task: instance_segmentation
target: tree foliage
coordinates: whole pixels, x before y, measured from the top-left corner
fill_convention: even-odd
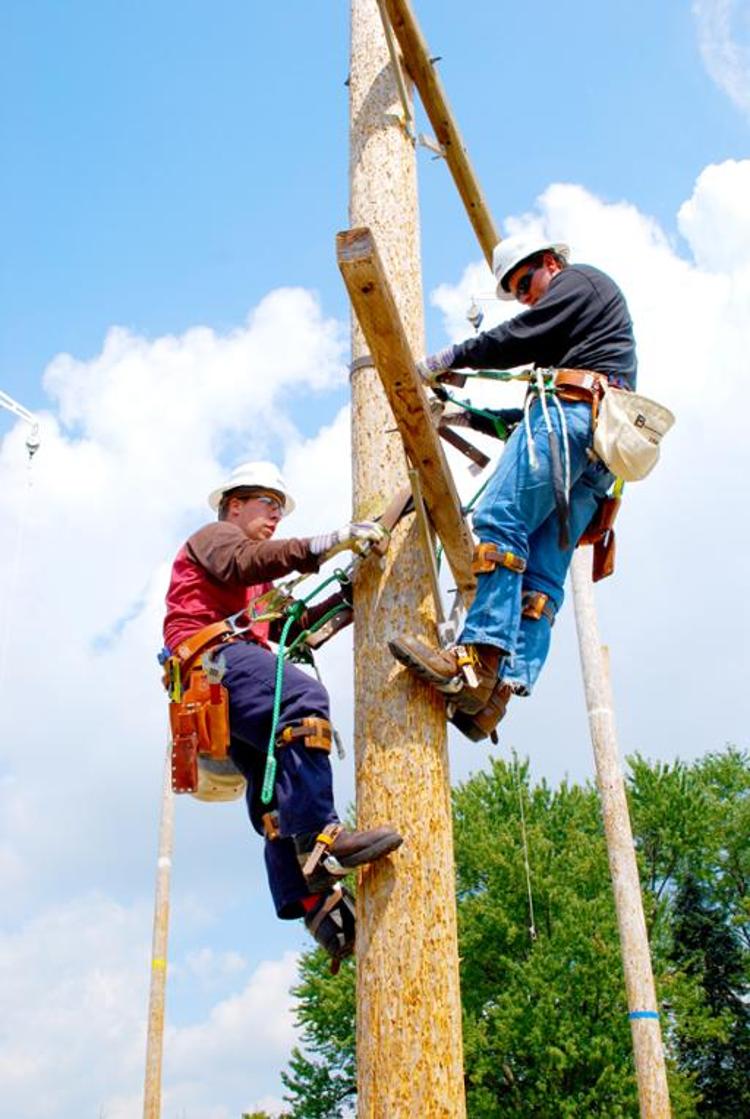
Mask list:
[[[598,798],[592,786],[530,784],[527,767],[496,762],[454,790],[454,819],[467,1104],[470,1119],[521,1115],[542,1119],[579,1116],[636,1117],[638,1109],[622,964]],[[638,756],[630,760],[629,797],[667,1046],[673,1112],[681,1118],[729,1115],[721,1100],[733,1100],[732,1115],[748,1113],[748,957],[750,949],[750,850],[750,759],[732,747],[692,764],[651,764]],[[331,981],[321,952],[306,955],[296,993],[307,1056],[295,1050],[285,1081],[291,1119],[342,1119],[349,1114],[356,1089],[353,963]],[[531,898],[525,868],[528,857]]]
[[[320,1059],[311,1060],[298,1049],[293,1051],[288,1070],[281,1075],[288,1093],[284,1098],[290,1104],[289,1119],[343,1119],[352,1110],[349,1106],[356,1092],[355,1037],[355,967],[352,959],[344,960],[335,981],[330,975],[328,958],[321,948],[304,954],[300,967],[300,982],[293,992],[297,999],[297,1020],[302,1029],[306,1047]]]

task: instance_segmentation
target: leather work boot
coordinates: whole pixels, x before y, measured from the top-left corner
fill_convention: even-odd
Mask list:
[[[495,728],[505,715],[510,697],[513,693],[511,687],[498,681],[485,707],[475,714],[471,715],[463,711],[457,710],[451,713],[449,704],[449,721],[454,725],[465,735],[473,741],[481,741],[489,736],[495,745],[498,740]]]
[[[329,824],[319,833],[311,833],[294,837],[295,848],[308,888],[312,892],[319,892],[331,886],[337,879],[346,875],[356,868],[376,861],[398,848],[403,842],[401,835],[388,825],[363,831],[349,831],[339,824]]]
[[[342,960],[353,954],[355,942],[355,912],[353,895],[338,881],[329,891],[320,894],[318,903],[305,914],[304,922],[308,930],[321,947],[322,946],[331,958],[331,974],[337,974]]]
[[[497,683],[499,664],[503,651],[496,647],[484,644],[457,646],[447,649],[434,649],[414,637],[406,635],[389,641],[389,650],[396,659],[413,673],[439,690],[449,695],[456,709],[471,715],[475,714],[485,707]],[[474,672],[477,683],[474,687],[467,683],[462,670],[464,655],[470,670]]]

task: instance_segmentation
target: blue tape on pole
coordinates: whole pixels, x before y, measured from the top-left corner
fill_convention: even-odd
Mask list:
[[[652,1019],[659,1020],[659,1012],[643,1010],[641,1011],[633,1011],[628,1014],[629,1019]]]

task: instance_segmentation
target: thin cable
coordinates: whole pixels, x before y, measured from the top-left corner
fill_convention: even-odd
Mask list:
[[[514,764],[514,771],[518,792],[522,839],[522,843],[530,920],[529,933],[531,941],[535,941],[537,936],[535,922],[532,891],[526,827],[522,793],[519,775],[518,762],[515,749],[512,749]]]

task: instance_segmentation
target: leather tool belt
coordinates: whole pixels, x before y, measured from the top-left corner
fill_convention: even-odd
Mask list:
[[[608,385],[607,375],[593,371],[563,368],[556,371],[553,380],[554,388],[559,399],[572,402],[583,401],[590,403],[592,407],[592,419],[595,426],[600,402]]]
[[[251,619],[247,611],[243,610],[229,618],[207,625],[179,643],[172,656],[179,662],[181,672],[186,676],[199,656],[218,644],[235,641],[246,637],[251,624]]]

